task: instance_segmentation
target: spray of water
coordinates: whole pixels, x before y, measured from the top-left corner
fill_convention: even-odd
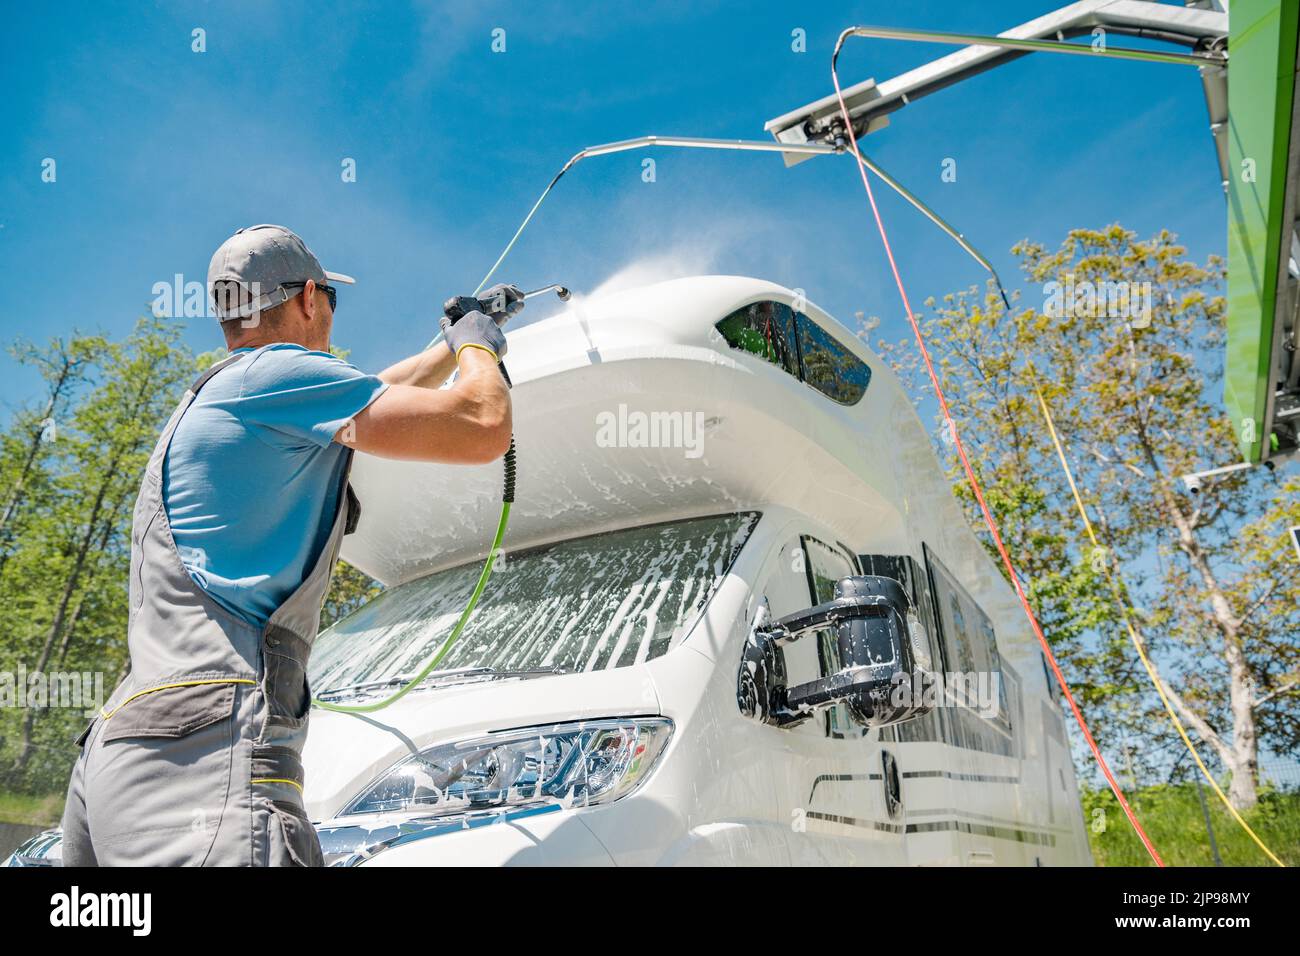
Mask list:
[[[667,280],[709,273],[715,269],[721,250],[717,247],[690,247],[682,246],[660,254],[645,256],[624,265],[611,274],[591,291],[589,298],[593,299],[606,295]]]

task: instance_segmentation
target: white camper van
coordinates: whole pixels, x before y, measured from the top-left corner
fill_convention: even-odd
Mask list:
[[[968,526],[911,404],[890,369],[833,319],[786,288],[751,278],[716,276],[677,280],[570,304],[567,312],[510,333],[519,485],[503,553],[472,619],[437,671],[392,706],[365,716],[315,710],[306,753],[306,806],[335,865],[529,864],[812,864],[1077,865],[1091,863],[1061,711],[1022,610]],[[353,475],[364,516],[343,557],[388,586],[380,596],[321,635],[310,665],[312,692],[336,704],[361,704],[390,695],[440,647],[473,589],[497,522],[501,465],[457,468],[356,457]]]

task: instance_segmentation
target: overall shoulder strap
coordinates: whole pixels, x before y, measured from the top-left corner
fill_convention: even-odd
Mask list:
[[[189,389],[192,394],[197,395],[200,390],[212,377],[225,368],[242,358],[253,356],[270,346],[263,346],[248,353],[242,352],[234,353],[219,361],[204,371]]]

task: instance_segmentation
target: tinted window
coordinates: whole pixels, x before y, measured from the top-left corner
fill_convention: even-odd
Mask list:
[[[933,671],[943,671],[943,660],[938,645],[939,637],[928,577],[916,560],[909,555],[862,554],[858,556],[864,574],[874,574],[894,578],[903,584],[920,616],[929,640],[929,653]],[[900,742],[942,742],[946,739],[944,721],[948,708],[937,707],[926,714],[882,730],[882,739],[890,739]],[[885,729],[892,730],[892,735],[884,736]]]
[[[794,336],[794,313],[790,307],[781,303],[766,301],[751,304],[735,311],[715,325],[731,347],[753,354],[781,367],[788,373],[797,377],[799,373],[799,365]]]
[[[1016,757],[1023,757],[1021,750],[1021,741],[1016,732],[1016,727],[1023,727],[1024,715],[1020,679],[1016,672],[1004,661],[1001,665],[1001,670],[1013,740],[1013,745]]]
[[[941,635],[941,643],[947,672],[955,672],[977,682],[963,689],[950,679],[949,690],[956,688],[958,702],[973,709],[981,706],[969,691],[978,688],[979,694],[992,697],[988,702],[996,714],[980,715],[1009,734],[1011,730],[1001,663],[992,622],[958,581],[927,547],[926,552]]]
[[[825,395],[842,404],[851,405],[859,401],[867,389],[871,375],[870,367],[860,360],[846,347],[801,312],[797,317],[800,349],[803,361],[804,381]]]

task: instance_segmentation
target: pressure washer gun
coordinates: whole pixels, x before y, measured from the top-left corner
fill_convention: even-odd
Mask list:
[[[522,292],[513,286],[499,285],[488,290],[488,294],[481,298],[477,296],[453,296],[444,302],[443,312],[453,325],[468,312],[477,311],[496,319],[499,326],[503,325],[507,319],[521,311],[527,299],[553,291],[562,300],[567,301],[572,293],[566,287],[555,284],[527,292]],[[512,382],[502,361],[498,366],[508,387],[512,387]]]

